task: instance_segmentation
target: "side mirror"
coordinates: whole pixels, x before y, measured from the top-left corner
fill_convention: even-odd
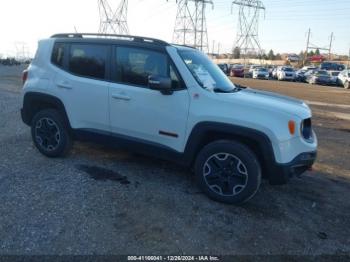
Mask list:
[[[164,95],[170,95],[173,93],[172,86],[172,80],[168,77],[164,77],[152,75],[151,74],[148,78],[148,85],[150,89],[159,91]]]

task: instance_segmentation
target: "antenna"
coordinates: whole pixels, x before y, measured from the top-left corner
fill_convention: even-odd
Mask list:
[[[128,35],[129,31],[127,20],[128,0],[120,0],[117,8],[113,9],[110,3],[110,1],[106,0],[98,0],[99,9],[100,17],[100,22],[99,33],[106,34],[117,34]]]
[[[237,34],[235,42],[233,48],[233,50],[238,47],[240,50],[242,55],[243,55],[245,59],[247,55],[252,54],[256,54],[261,55],[262,51],[258,36],[260,12],[262,9],[265,13],[265,8],[262,2],[258,0],[236,0],[232,2],[232,10],[234,5],[238,6],[238,12],[239,18]]]
[[[191,46],[205,52],[209,52],[207,26],[205,13],[206,5],[209,4],[213,6],[212,0],[177,0],[177,12],[174,31],[173,38],[173,42],[179,44]],[[194,6],[191,6],[193,2]]]

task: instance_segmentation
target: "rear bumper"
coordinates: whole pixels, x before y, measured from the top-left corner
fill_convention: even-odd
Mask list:
[[[317,157],[317,151],[313,151],[311,152],[306,152],[301,154],[296,157],[290,162],[286,164],[281,164],[275,163],[273,167],[272,165],[270,172],[269,173],[269,180],[270,184],[275,185],[279,185],[287,183],[290,177],[297,176],[301,175],[303,173],[312,167]]]

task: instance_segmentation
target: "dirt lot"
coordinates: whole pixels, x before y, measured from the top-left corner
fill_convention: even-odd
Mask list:
[[[207,199],[197,188],[190,173],[170,163],[86,143],[76,143],[73,151],[66,159],[49,159],[39,154],[31,142],[30,129],[21,122],[19,114],[20,104],[20,83],[19,76],[22,68],[0,68],[0,254],[28,254],[32,255],[55,254],[210,254],[281,254],[306,255],[329,254],[350,254],[350,147],[350,92],[343,89],[284,82],[243,79],[232,79],[237,83],[290,95],[309,101],[314,113],[314,124],[319,140],[319,157],[314,171],[294,179],[288,185],[272,187],[265,180],[258,194],[248,203],[240,207],[221,204]]]

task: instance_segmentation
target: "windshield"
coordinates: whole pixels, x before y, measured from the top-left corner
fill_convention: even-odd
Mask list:
[[[260,68],[256,70],[259,70],[257,71],[263,72],[267,72],[267,69],[265,68]]]
[[[242,65],[233,65],[232,68],[237,69],[242,69],[245,67]]]
[[[317,75],[323,75],[328,76],[328,75],[327,71],[317,71]]]
[[[289,72],[293,72],[294,70],[291,68],[284,68],[283,71]]]
[[[211,89],[217,92],[230,92],[236,89],[234,85],[219,68],[219,67],[212,62],[207,56],[200,52],[196,50],[179,50],[180,57],[181,57],[196,80],[203,88],[207,89]]]

